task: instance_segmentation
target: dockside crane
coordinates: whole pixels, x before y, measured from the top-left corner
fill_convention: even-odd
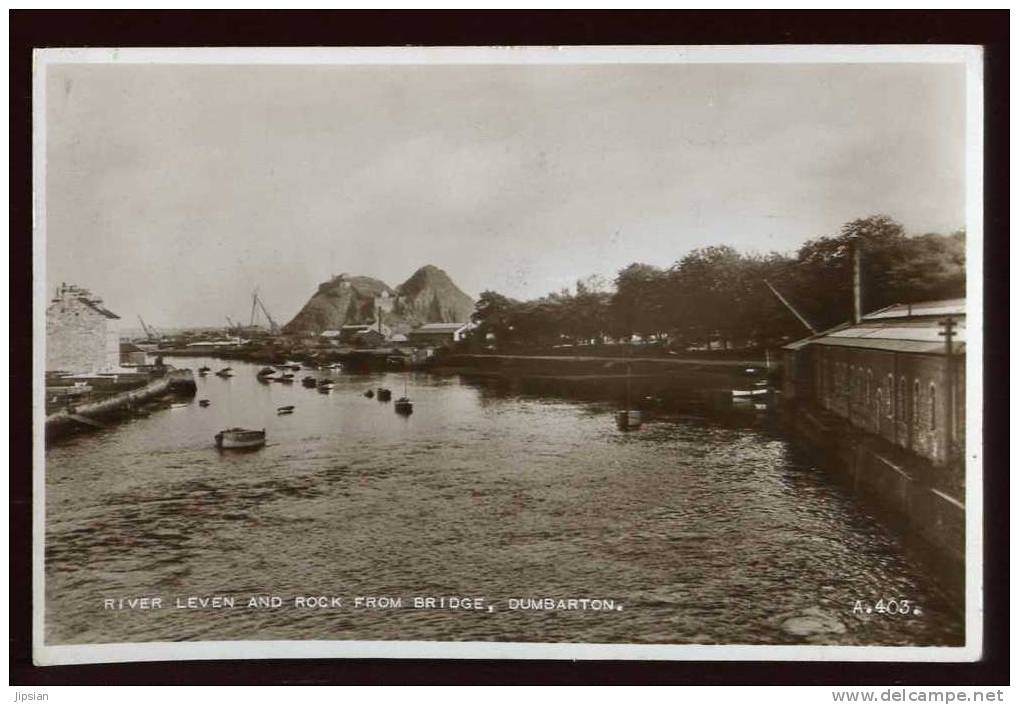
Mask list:
[[[153,342],[157,340],[157,336],[155,335],[155,331],[146,324],[140,315],[138,315],[138,319],[146,336],[146,339]]]
[[[272,317],[258,293],[257,287],[253,294],[251,318],[251,325],[254,326],[257,312],[256,307],[261,310],[268,322],[271,335],[277,335],[280,329],[278,325]]]

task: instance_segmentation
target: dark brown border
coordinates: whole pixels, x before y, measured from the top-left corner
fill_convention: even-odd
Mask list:
[[[1009,683],[1008,518],[1009,477],[1007,384],[1008,374],[1008,11],[543,11],[17,11],[10,11],[10,223],[11,405],[10,505],[10,683],[22,685],[93,684],[297,684],[374,683],[717,684],[996,685]],[[430,661],[339,660],[146,663],[38,668],[31,665],[31,418],[31,314],[31,49],[37,47],[127,46],[303,46],[678,44],[791,44],[982,44],[985,48],[985,460],[985,651],[983,660],[974,664],[816,663]]]

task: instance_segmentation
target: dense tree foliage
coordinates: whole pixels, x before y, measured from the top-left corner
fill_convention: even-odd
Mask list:
[[[912,302],[965,295],[964,234],[907,236],[901,225],[886,216],[874,216],[845,224],[837,235],[822,237],[807,242],[792,256],[780,254],[743,254],[728,246],[714,246],[690,251],[666,270],[636,262],[619,271],[611,287],[595,276],[578,282],[574,292],[566,290],[524,303],[487,290],[480,296],[473,318],[479,340],[494,340],[498,346],[548,346],[560,344],[597,344],[609,340],[624,341],[636,336],[645,341],[666,342],[674,348],[772,346],[803,336],[807,330],[770,289],[774,286],[818,331],[849,319],[852,314],[852,246],[862,248],[863,310],[869,311],[898,302]]]

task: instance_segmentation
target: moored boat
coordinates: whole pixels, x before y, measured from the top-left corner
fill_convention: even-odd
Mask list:
[[[302,385],[309,388],[313,388],[317,386],[318,382],[314,376],[307,376],[302,379]]]
[[[293,383],[294,379],[294,375],[291,373],[284,373],[275,378],[277,382],[288,384]]]
[[[280,415],[293,414],[295,406],[291,405],[279,407],[277,409],[277,414]]]
[[[260,431],[240,428],[235,427],[221,431],[215,435],[215,443],[218,448],[227,449],[244,449],[261,447],[265,445],[266,439],[266,433],[264,428]]]
[[[385,402],[390,400],[392,393],[390,389],[381,387],[377,389],[376,395],[379,401]]]
[[[640,430],[642,423],[642,415],[640,411],[631,409],[631,400],[632,396],[631,387],[631,382],[632,372],[631,365],[628,361],[627,365],[626,384],[626,402],[623,410],[617,411],[615,415],[616,424],[619,429],[623,431]]]
[[[617,425],[620,430],[639,430],[642,424],[642,413],[638,410],[622,410],[616,412],[615,416]]]
[[[372,398],[376,395],[375,394],[374,390],[371,389],[367,390],[362,394],[367,398]]]
[[[200,400],[199,401],[199,406],[204,407],[208,407],[211,403],[209,399],[202,399]]]
[[[270,367],[263,367],[255,376],[262,379],[270,377],[276,374],[276,370]]]
[[[405,415],[410,415],[413,411],[413,402],[407,397],[402,397],[394,402],[394,409],[398,414]]]
[[[220,370],[215,373],[218,376],[224,378],[232,377],[233,375],[232,368],[228,367]]]
[[[188,402],[173,402],[169,405],[171,409],[179,408],[183,408],[188,406]]]

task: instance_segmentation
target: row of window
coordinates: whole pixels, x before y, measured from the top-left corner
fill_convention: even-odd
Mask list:
[[[833,395],[848,396],[851,404],[874,410],[874,421],[882,414],[889,419],[897,418],[905,422],[907,414],[906,398],[908,381],[904,375],[900,377],[896,387],[894,377],[890,372],[880,383],[875,384],[873,372],[870,368],[822,359],[818,367],[818,388],[824,398]],[[921,416],[925,415],[930,430],[936,430],[938,421],[937,387],[933,381],[928,384],[926,401],[922,397],[922,387],[919,379],[912,379],[912,395],[913,425],[919,428],[922,422]],[[925,405],[927,413],[923,414]]]

